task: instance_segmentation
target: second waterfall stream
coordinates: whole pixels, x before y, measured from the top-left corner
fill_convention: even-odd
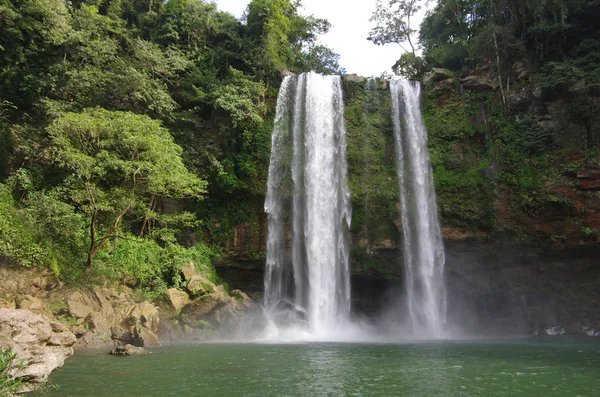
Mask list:
[[[397,173],[400,187],[402,225],[404,240],[404,259],[406,292],[408,309],[415,335],[425,338],[440,338],[445,328],[447,301],[444,277],[445,255],[438,213],[432,168],[427,147],[427,131],[423,122],[420,104],[421,83],[401,79],[390,81],[392,101],[392,117],[397,159]]]

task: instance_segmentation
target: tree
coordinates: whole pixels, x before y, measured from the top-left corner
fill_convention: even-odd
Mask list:
[[[336,54],[325,46],[317,46],[316,42],[318,35],[327,33],[331,25],[327,20],[311,16],[302,16],[297,12],[301,1],[281,0],[252,0],[248,6],[245,16],[248,37],[250,41],[250,47],[255,49],[251,53],[254,61],[270,74],[287,70],[298,73],[310,70],[317,70],[326,71],[338,68]]]
[[[411,18],[421,9],[420,0],[390,0],[385,4],[382,0],[378,0],[376,4],[376,9],[370,19],[371,22],[375,22],[376,26],[371,30],[368,39],[378,45],[384,45],[390,43],[395,43],[399,45],[404,52],[409,52],[402,44],[408,42],[412,56],[416,56],[415,49],[411,36],[417,31],[411,27]]]
[[[206,183],[188,172],[181,159],[182,148],[175,144],[169,132],[158,122],[146,116],[94,108],[78,113],[67,112],[58,114],[56,119],[47,128],[53,145],[52,150],[58,167],[71,173],[64,181],[65,191],[78,208],[89,216],[89,229],[90,243],[85,273],[82,282],[86,284],[96,254],[112,239],[117,237],[117,232],[124,218],[128,215],[142,225],[142,229],[148,226],[147,221],[154,211],[157,199],[166,198],[200,197],[205,191]]]

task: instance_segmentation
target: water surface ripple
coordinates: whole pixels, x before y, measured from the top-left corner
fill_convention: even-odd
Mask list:
[[[154,349],[150,355],[134,357],[115,357],[98,352],[82,352],[67,360],[65,366],[54,373],[50,381],[60,386],[51,396],[314,396],[546,396],[600,396],[600,341],[588,339],[537,338],[502,341],[485,341],[391,344],[344,344],[338,343],[292,344],[195,344],[175,345]]]

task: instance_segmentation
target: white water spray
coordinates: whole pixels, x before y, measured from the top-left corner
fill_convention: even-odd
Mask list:
[[[447,303],[444,279],[444,269],[445,257],[430,160],[427,148],[427,132],[423,122],[420,107],[420,94],[421,88],[419,83],[402,79],[390,81],[390,87],[392,98],[392,116],[396,146],[398,175],[401,199],[401,211],[404,240],[404,257],[408,307],[415,334],[423,337],[434,338],[442,336],[446,320],[446,309]]]
[[[285,78],[280,89],[273,133],[265,210],[268,215],[268,231],[264,305],[280,327],[301,325],[312,334],[329,335],[336,333],[348,320],[350,309],[349,251],[347,233],[351,219],[350,196],[347,181],[346,148],[341,81],[339,76],[322,76],[313,72]],[[291,256],[285,242],[291,233]]]

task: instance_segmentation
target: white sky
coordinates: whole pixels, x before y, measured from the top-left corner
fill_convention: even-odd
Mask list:
[[[321,42],[340,54],[340,65],[346,69],[347,73],[355,73],[366,77],[371,76],[379,76],[385,71],[390,70],[392,65],[399,59],[402,52],[401,48],[396,44],[388,44],[384,46],[378,46],[367,40],[368,34],[373,25],[369,20],[375,8],[375,0],[302,0],[302,6],[301,15],[314,15],[315,17],[328,19],[332,26],[328,34],[321,36]],[[220,10],[229,12],[239,18],[247,7],[249,0],[213,0]],[[414,28],[418,29],[420,18],[414,21]]]

